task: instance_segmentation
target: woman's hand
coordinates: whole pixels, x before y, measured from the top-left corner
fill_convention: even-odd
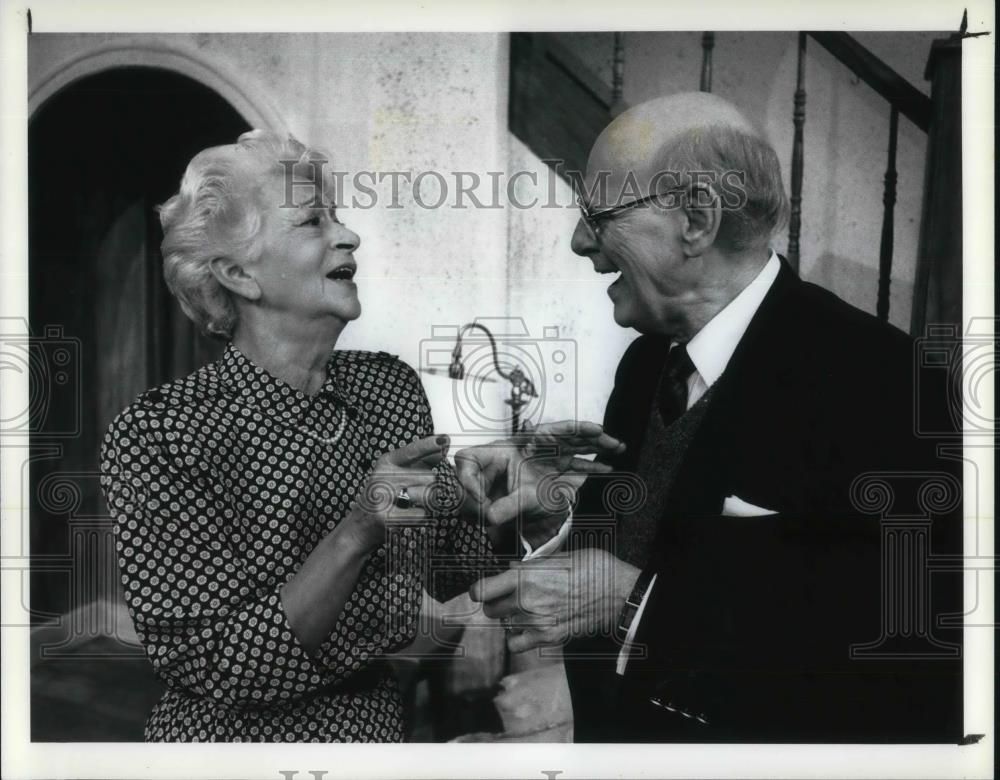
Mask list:
[[[315,652],[330,633],[355,588],[367,556],[384,542],[387,522],[396,520],[425,518],[424,507],[435,479],[432,469],[445,457],[449,443],[448,436],[423,438],[379,458],[354,509],[331,533],[324,537],[281,591],[282,603],[293,632],[309,652]],[[403,509],[396,506],[396,497],[400,489],[405,487],[413,504],[413,508]]]
[[[356,542],[363,551],[371,552],[384,542],[387,524],[392,521],[417,520],[427,517],[425,509],[436,477],[433,470],[446,456],[449,444],[448,436],[430,436],[415,441],[399,449],[385,453],[377,460],[357,502],[345,522]],[[408,509],[397,506],[397,497],[404,488],[412,504]]]
[[[461,450],[455,455],[457,475],[469,498],[468,503],[496,527],[520,518],[520,531],[534,548],[542,544],[559,529],[579,488],[589,475],[607,473],[613,469],[608,465],[579,456],[593,454],[608,457],[620,454],[626,448],[622,442],[604,432],[602,426],[592,422],[564,421],[529,427],[515,437]]]

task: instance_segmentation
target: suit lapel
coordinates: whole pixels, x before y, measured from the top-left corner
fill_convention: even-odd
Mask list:
[[[787,315],[787,304],[798,292],[802,283],[783,261],[778,275],[747,328],[722,375],[714,386],[714,397],[679,469],[666,503],[661,528],[668,533],[701,516],[718,515],[736,477],[735,467],[744,448],[753,444],[748,439],[747,428],[775,405],[774,398],[780,375],[788,371],[793,362],[781,346],[791,327]],[[780,427],[780,420],[773,420],[770,424]]]

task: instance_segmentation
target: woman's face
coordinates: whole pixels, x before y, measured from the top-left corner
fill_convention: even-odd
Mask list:
[[[335,209],[323,200],[324,192],[297,181],[292,190],[293,198],[288,199],[283,176],[269,173],[255,196],[262,217],[258,239],[261,251],[258,261],[245,269],[254,277],[261,291],[258,305],[299,319],[320,320],[333,317],[345,322],[357,319],[362,311],[353,277],[357,268],[353,253],[360,244],[360,237],[337,220]]]

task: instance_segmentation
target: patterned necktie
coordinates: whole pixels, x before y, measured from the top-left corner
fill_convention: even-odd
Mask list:
[[[659,409],[665,425],[669,425],[686,411],[688,395],[687,381],[696,369],[688,354],[684,344],[679,344],[672,347],[665,361],[658,397]]]

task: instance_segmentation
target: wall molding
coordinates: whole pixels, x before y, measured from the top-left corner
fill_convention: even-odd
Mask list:
[[[240,84],[239,74],[203,56],[198,51],[144,39],[133,39],[111,44],[105,43],[61,61],[50,64],[35,83],[30,83],[28,100],[29,120],[51,98],[81,78],[120,67],[147,67],[163,69],[186,76],[212,89],[233,106],[252,126],[287,134],[288,128],[278,111],[260,94],[252,94]]]

